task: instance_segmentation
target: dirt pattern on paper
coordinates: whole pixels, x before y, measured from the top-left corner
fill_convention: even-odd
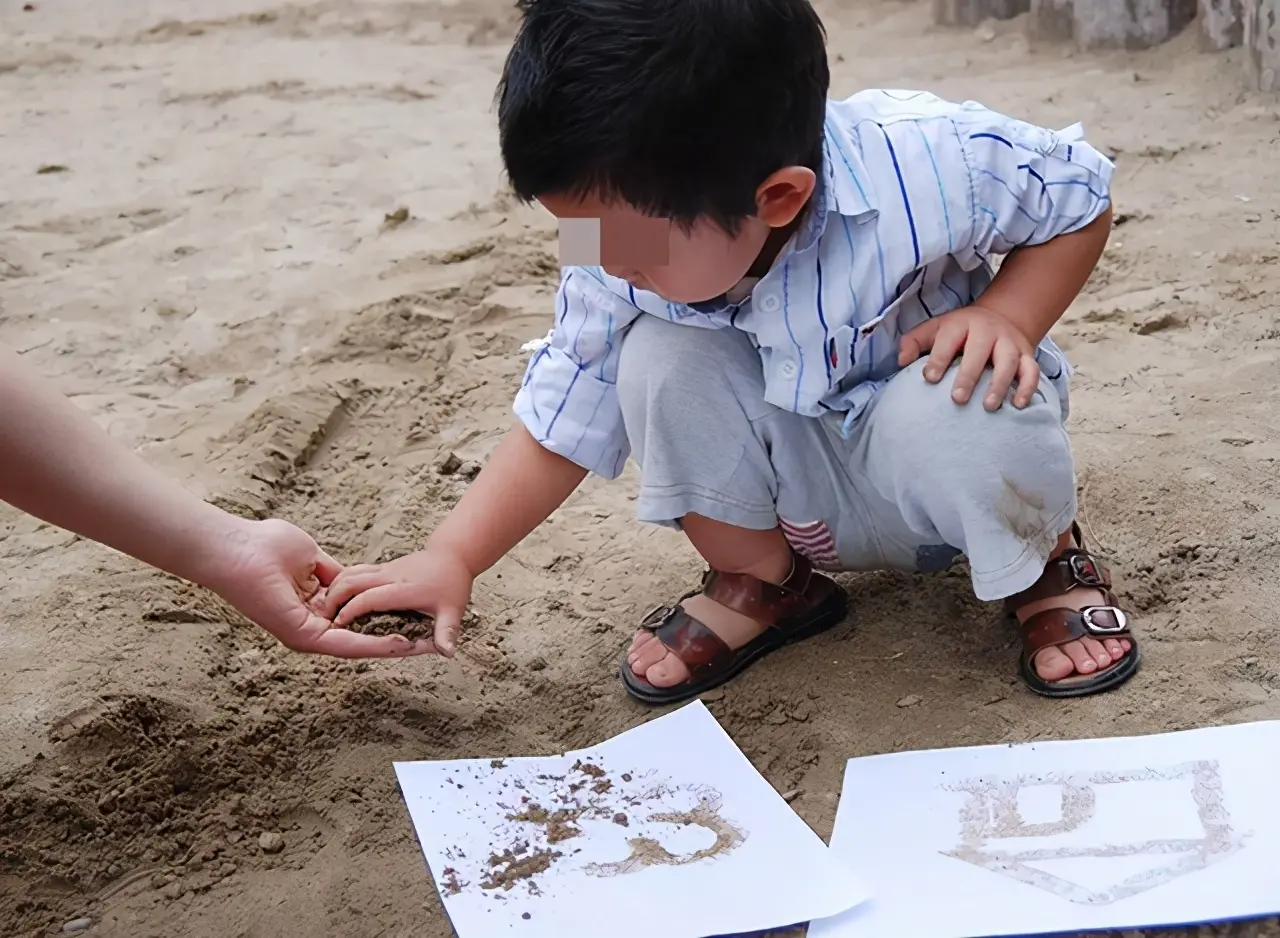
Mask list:
[[[960,812],[961,844],[942,854],[1021,881],[1078,904],[1094,906],[1108,905],[1168,883],[1225,859],[1243,848],[1252,832],[1238,834],[1233,828],[1217,761],[1199,761],[1162,768],[1145,768],[1124,772],[1050,773],[1006,779],[972,779],[943,789],[967,792],[969,796]],[[1098,785],[1140,785],[1144,782],[1186,780],[1185,798],[1195,805],[1202,836],[1151,839],[1128,843],[1096,842],[1091,845],[1077,841],[1060,847],[1042,840],[1074,831],[1095,817]],[[1127,857],[1158,856],[1165,858],[1164,864],[1115,882],[1105,888],[1088,887],[1029,865],[1037,861],[1099,857]],[[1018,797],[1022,789],[1047,786],[1060,790],[1060,813],[1058,821],[1027,824],[1019,814]],[[1035,838],[1043,844],[1033,849],[1012,850],[1008,846],[987,850],[988,839]],[[1176,796],[1164,796],[1170,810],[1177,812]]]
[[[579,867],[588,876],[608,877],[630,874],[657,865],[683,866],[724,856],[744,844],[748,832],[722,815],[723,797],[713,788],[671,784],[648,772],[613,772],[597,761],[577,759],[563,775],[508,769],[503,760],[492,760],[486,768],[474,764],[456,767],[441,783],[444,788],[476,792],[471,808],[483,819],[496,807],[505,819],[491,834],[492,841],[478,888],[508,892],[520,884],[532,895],[543,894],[542,874],[582,852],[573,841],[583,836],[586,825],[603,821],[597,831],[612,840],[616,827],[635,827],[647,832],[617,842],[628,854],[616,861],[588,863]],[[700,827],[715,838],[709,846],[683,854],[674,854],[659,841],[664,831],[674,828]],[[476,843],[448,847],[443,854],[451,864],[467,864],[467,852],[476,853]],[[451,895],[459,875],[453,866],[441,881]],[[672,805],[684,801],[692,806],[682,810],[670,810]],[[494,790],[500,792],[496,806],[488,804]]]
[[[248,517],[281,516],[305,526],[343,564],[388,560],[421,547],[510,425],[510,401],[527,359],[520,346],[549,329],[557,271],[555,231],[540,214],[515,205],[502,188],[491,97],[515,20],[510,0],[249,0],[65,1],[0,6],[0,341],[20,350],[114,436],[215,503]],[[1116,229],[1091,284],[1053,332],[1074,363],[1071,424],[1085,537],[1108,561],[1144,644],[1145,668],[1123,691],[1069,704],[1032,697],[1016,682],[1017,638],[996,607],[973,600],[967,574],[843,576],[853,608],[845,627],[775,654],[708,699],[711,710],[778,791],[805,790],[792,806],[823,836],[829,834],[846,757],[901,749],[1142,733],[1280,716],[1280,388],[1275,379],[1280,346],[1280,109],[1242,91],[1239,53],[1198,54],[1192,32],[1159,50],[1088,55],[1023,40],[1018,21],[975,31],[934,29],[924,0],[821,0],[837,97],[867,86],[924,88],[1061,128],[1082,119],[1091,140],[1116,157]],[[96,938],[450,936],[395,783],[391,761],[569,752],[648,719],[618,688],[617,664],[639,617],[695,584],[702,565],[678,534],[634,524],[635,468],[616,483],[587,482],[551,520],[478,581],[456,658],[361,664],[311,659],[285,652],[206,593],[0,507],[0,683],[0,934],[42,938],[85,916]],[[1184,930],[1173,935],[1280,935],[1272,921]],[[624,807],[603,822],[634,838],[644,813]]]
[[[696,825],[715,833],[715,840],[712,845],[683,856],[675,855],[653,838],[639,837],[628,840],[630,854],[625,860],[609,863],[587,865],[586,872],[598,876],[616,876],[630,874],[652,866],[683,866],[722,856],[734,850],[744,842],[746,834],[720,816],[721,803],[717,793],[710,792],[703,795],[697,807],[690,811],[676,812],[660,812],[648,815],[649,823],[671,824],[681,826]]]

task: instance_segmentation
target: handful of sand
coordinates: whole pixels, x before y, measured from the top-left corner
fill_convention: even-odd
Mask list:
[[[347,626],[350,631],[368,635],[382,636],[396,634],[401,635],[413,641],[432,638],[434,631],[434,619],[430,616],[411,611],[389,613],[375,613],[358,618]]]

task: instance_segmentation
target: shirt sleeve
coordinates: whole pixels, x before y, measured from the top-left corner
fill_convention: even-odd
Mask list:
[[[1020,246],[1038,245],[1087,226],[1110,206],[1110,186],[1114,166],[1108,158],[1079,137],[1078,127],[1058,133],[1004,116],[973,103],[966,103],[954,118],[970,177],[972,228],[968,248],[980,260],[991,254],[1004,254]]]
[[[605,286],[601,277],[592,268],[565,267],[556,299],[556,322],[546,339],[536,344],[514,404],[515,414],[543,447],[602,477],[612,479],[618,476],[630,451],[616,390],[617,372],[622,339],[641,311]]]

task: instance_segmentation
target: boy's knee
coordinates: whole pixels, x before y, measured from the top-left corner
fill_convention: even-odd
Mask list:
[[[899,454],[910,454],[926,466],[930,461],[971,462],[994,469],[1007,460],[1024,460],[1034,453],[1035,461],[1071,461],[1070,445],[1062,424],[1062,410],[1053,386],[1043,379],[1027,408],[1017,409],[1008,399],[996,412],[986,410],[982,402],[991,379],[991,369],[986,369],[967,404],[957,404],[951,397],[957,366],[953,366],[937,384],[925,381],[923,359],[907,367],[884,387],[875,405],[876,434]]]
[[[717,393],[724,393],[727,384],[725,368],[734,360],[736,350],[734,330],[712,330],[682,325],[647,315],[638,317],[624,339],[619,359],[617,390],[624,411],[652,407],[660,403],[674,408],[714,399]]]
[[[652,316],[641,316],[634,323],[624,338],[619,358],[617,381],[618,394],[624,405],[647,402],[654,390],[670,384],[670,378],[688,370],[692,363],[675,333],[680,327]]]

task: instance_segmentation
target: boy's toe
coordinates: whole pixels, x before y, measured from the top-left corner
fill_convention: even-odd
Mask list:
[[[663,688],[676,686],[688,680],[690,676],[687,666],[676,656],[668,652],[661,660],[647,669],[644,675],[645,679],[654,687]]]
[[[629,667],[636,676],[654,686],[661,688],[675,686],[690,678],[687,666],[652,634],[646,631],[637,635],[627,659]]]
[[[636,655],[651,642],[656,641],[655,635],[645,629],[636,633],[630,646],[627,652],[627,658],[629,662],[634,662]]]
[[[646,675],[648,671],[669,656],[669,651],[652,633],[642,632],[636,639],[628,656],[628,662],[633,672],[639,677],[647,679]]]
[[[1037,655],[1034,661],[1035,670],[1041,679],[1050,682],[1062,680],[1076,672],[1076,665],[1073,661],[1062,649],[1051,647],[1044,650]]]

